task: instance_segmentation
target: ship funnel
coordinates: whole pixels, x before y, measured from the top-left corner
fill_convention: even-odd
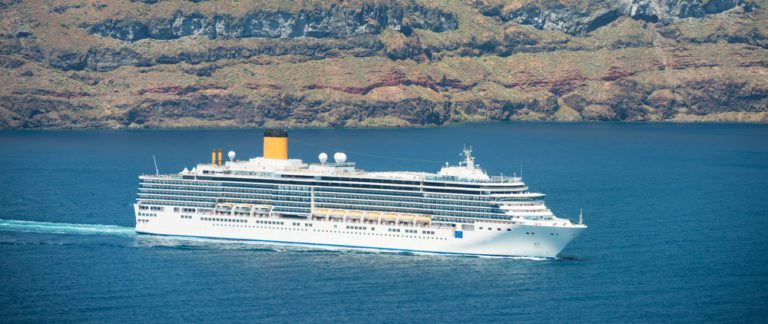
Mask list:
[[[286,160],[288,157],[288,143],[287,130],[283,129],[265,129],[263,140],[264,147],[263,152],[263,157],[269,159],[277,159]]]

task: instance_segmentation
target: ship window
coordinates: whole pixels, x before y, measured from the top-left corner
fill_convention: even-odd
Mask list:
[[[511,231],[511,229],[509,228],[507,228],[507,231]]]

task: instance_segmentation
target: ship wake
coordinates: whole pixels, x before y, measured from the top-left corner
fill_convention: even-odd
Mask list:
[[[20,220],[10,220],[0,219],[0,231],[13,232],[38,233],[49,234],[66,234],[89,235],[135,236],[134,228],[130,227],[125,227],[113,225],[91,224],[79,224],[69,223],[47,222],[30,221]]]

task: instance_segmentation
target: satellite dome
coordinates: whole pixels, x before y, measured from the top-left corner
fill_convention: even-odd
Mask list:
[[[336,163],[343,163],[345,162],[347,158],[346,154],[341,152],[338,152],[334,154],[334,159]]]
[[[228,153],[228,157],[230,161],[234,160],[234,159],[236,156],[236,152],[232,151],[229,151]]]
[[[321,164],[325,164],[328,158],[328,156],[325,152],[319,154],[318,158]]]

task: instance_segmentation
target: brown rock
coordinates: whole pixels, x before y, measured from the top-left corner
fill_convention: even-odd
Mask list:
[[[616,120],[616,114],[612,111],[610,107],[603,105],[596,105],[592,104],[594,105],[589,105],[584,108],[581,113],[584,119],[584,120],[601,121],[605,121]]]
[[[668,89],[660,89],[654,91],[650,94],[646,100],[652,107],[656,108],[660,108],[667,109],[672,107],[680,98],[679,96],[675,94],[672,90]]]

